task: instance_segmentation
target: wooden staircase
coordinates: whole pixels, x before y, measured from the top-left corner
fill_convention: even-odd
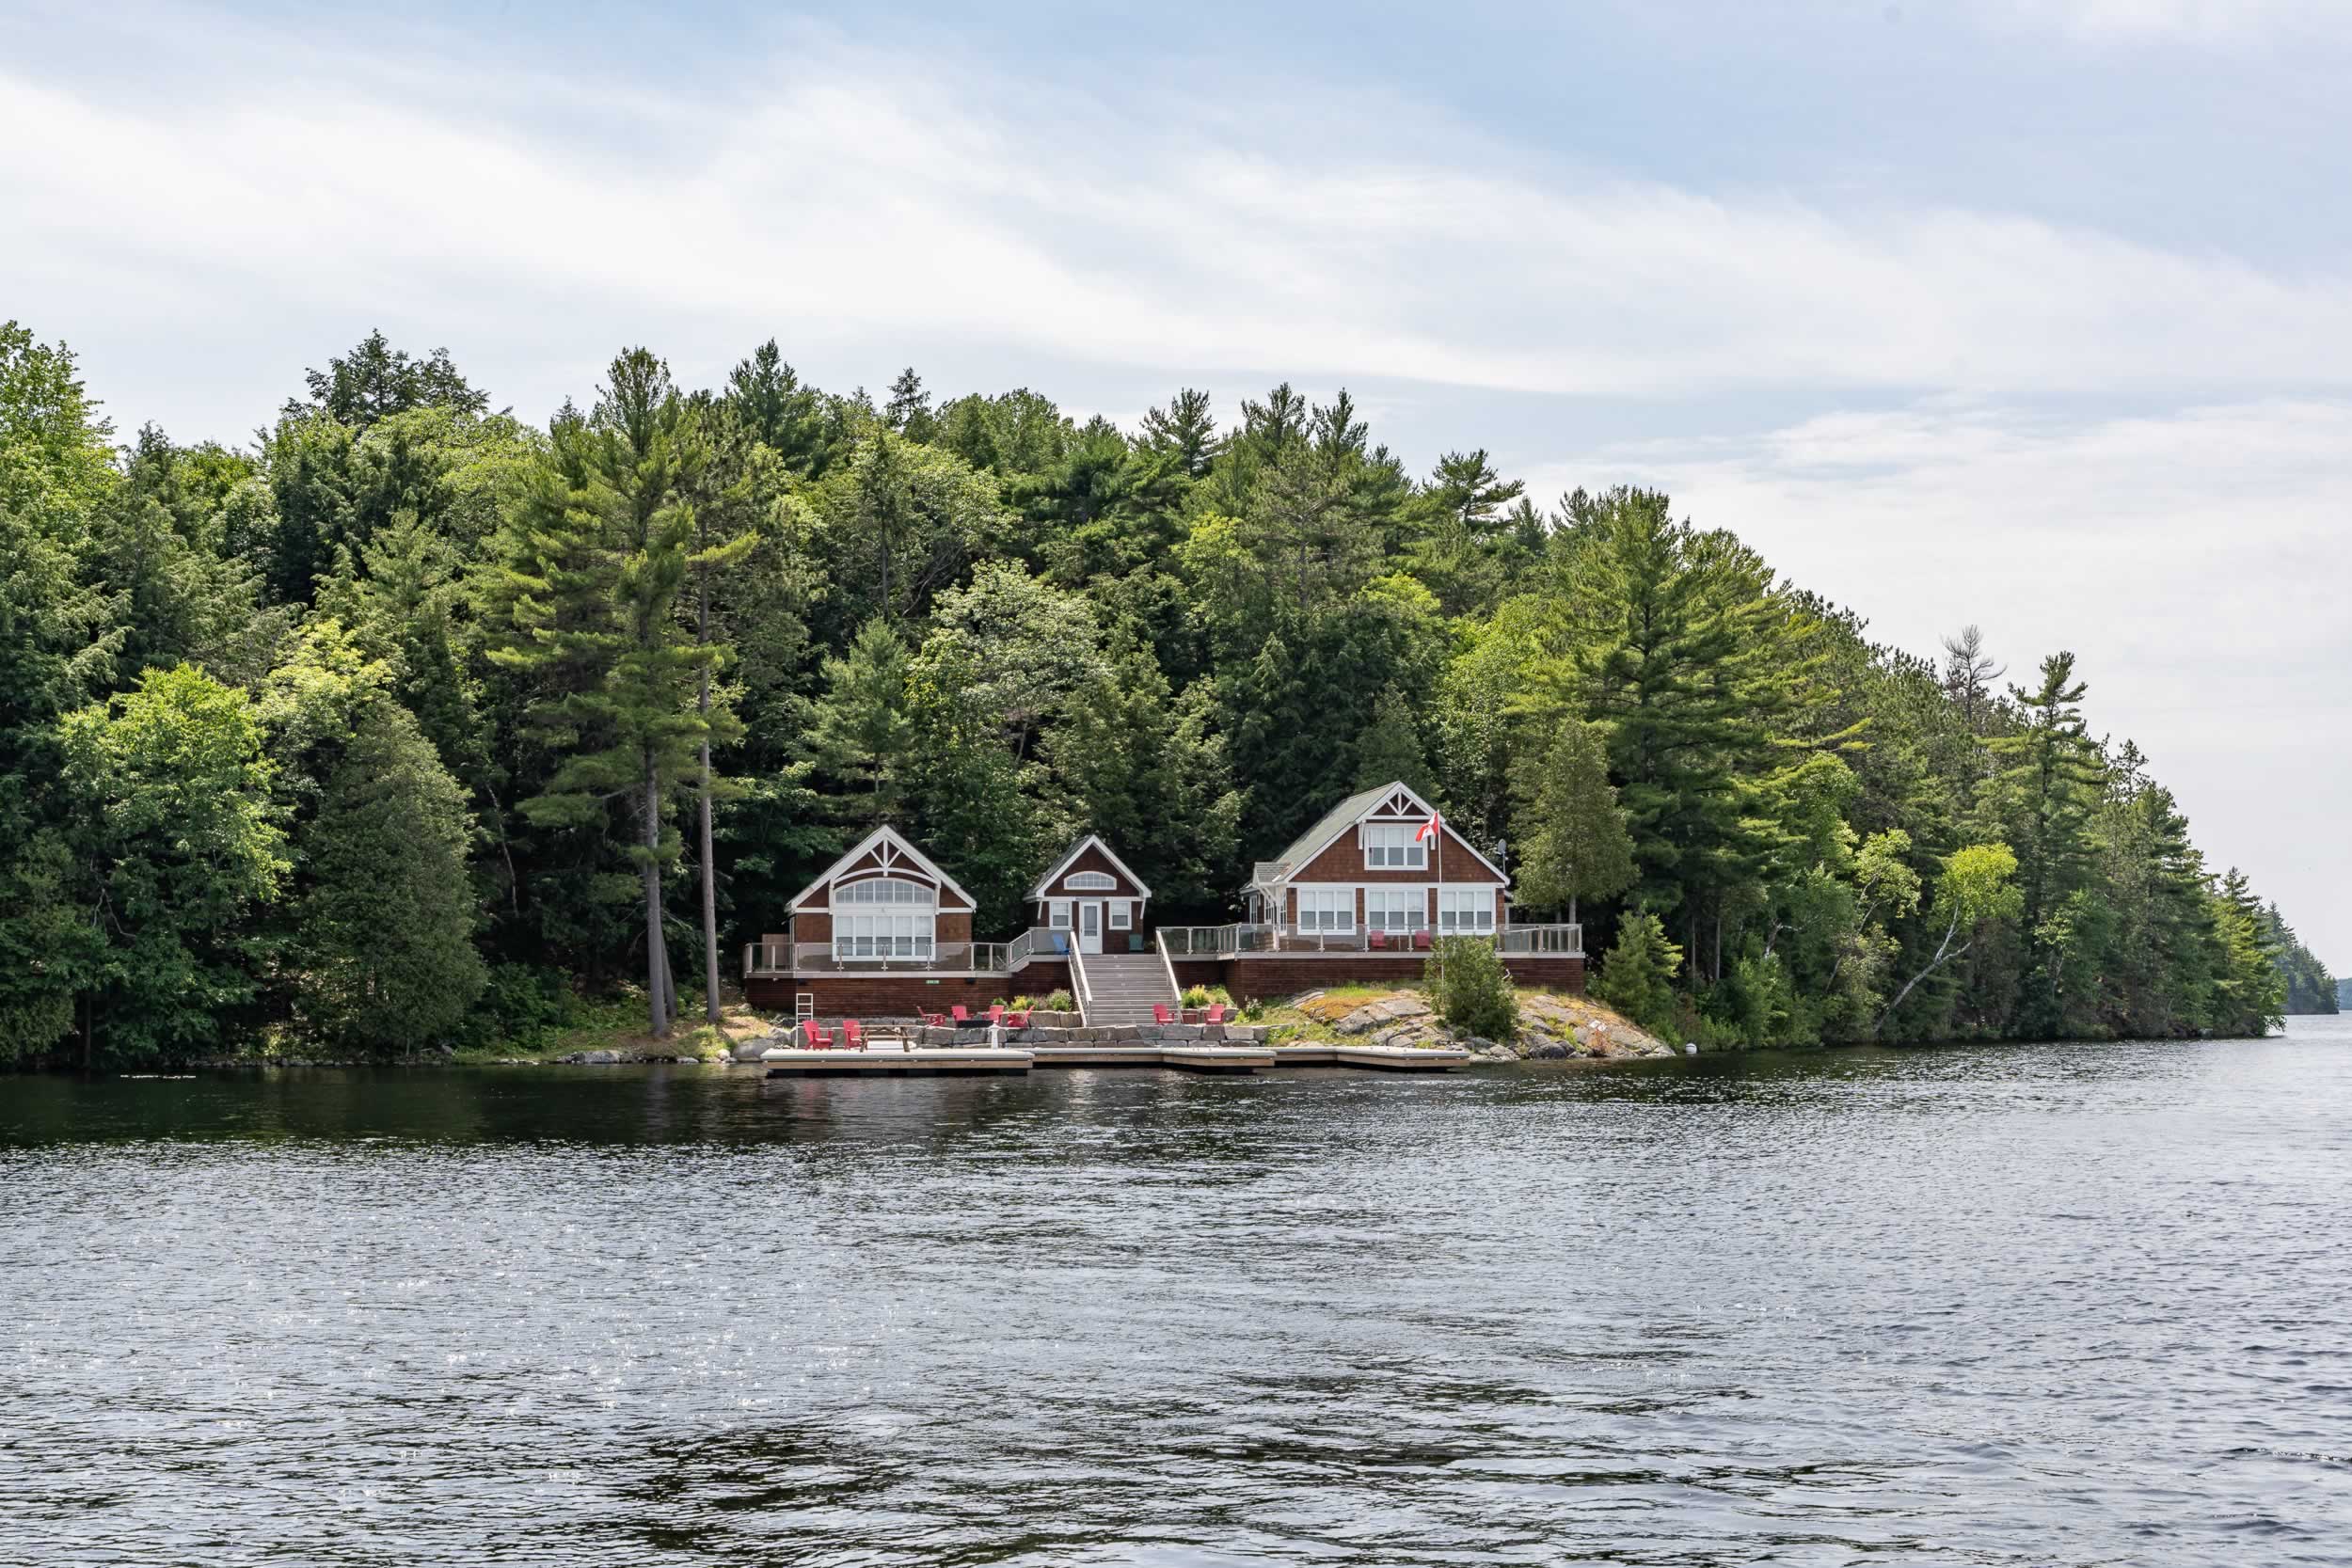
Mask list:
[[[1174,1009],[1180,1000],[1170,982],[1165,959],[1155,951],[1139,954],[1088,954],[1083,960],[1086,992],[1081,999],[1081,1013],[1088,1027],[1153,1023],[1155,1004]]]

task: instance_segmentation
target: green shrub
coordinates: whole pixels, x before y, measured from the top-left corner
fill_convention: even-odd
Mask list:
[[[1074,1000],[1068,990],[1056,990],[1045,996],[1039,1005],[1042,1010],[1059,1012],[1074,1011]]]
[[[482,1047],[501,1045],[532,1050],[577,1022],[582,1008],[564,977],[556,972],[520,963],[502,962],[490,965],[485,989],[469,1016],[462,1033],[467,1044]]]
[[[1475,938],[1455,937],[1439,939],[1427,964],[1424,982],[1438,1014],[1453,1029],[1485,1038],[1505,1042],[1517,1036],[1518,1004],[1500,955],[1490,942]]]
[[[1677,1034],[1677,1009],[1672,979],[1682,960],[1682,949],[1668,940],[1661,924],[1653,913],[1633,913],[1622,919],[1615,942],[1604,957],[1598,975],[1592,985],[1592,994],[1657,1037],[1674,1044]]]

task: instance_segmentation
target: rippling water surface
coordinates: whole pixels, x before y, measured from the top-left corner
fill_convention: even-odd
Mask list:
[[[778,1083],[715,1069],[319,1072],[168,1081],[0,1078],[0,1560],[11,1563],[2292,1563],[2352,1558],[2352,1022],[2319,1020],[2269,1042],[1825,1053],[1591,1069],[1526,1068],[1425,1081],[1324,1072],[1229,1079],[1077,1070],[1023,1080]]]

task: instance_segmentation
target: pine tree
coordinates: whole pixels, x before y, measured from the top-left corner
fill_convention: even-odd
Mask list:
[[[2095,1020],[2095,985],[2109,931],[2108,911],[2094,897],[2086,898],[2093,873],[2092,818],[2104,786],[2105,769],[2078,706],[2087,688],[2074,675],[2074,656],[2062,651],[2043,658],[2037,687],[2010,689],[2026,720],[2020,732],[1992,740],[1992,753],[2008,764],[1994,783],[1995,809],[2019,859],[2023,927],[2029,944],[2025,1012],[2016,1024],[2027,1036],[2068,1035]]]
[[[929,394],[924,390],[921,379],[911,366],[902,371],[894,381],[883,412],[883,420],[893,430],[912,440],[930,441],[936,431]]]
[[[1631,886],[1637,874],[1632,842],[1607,771],[1607,758],[1599,736],[1590,725],[1572,720],[1563,723],[1549,752],[1530,760],[1519,780],[1517,890],[1520,901],[1537,908],[1566,908],[1570,923],[1577,921],[1579,898],[1609,898]]]
[[[810,735],[811,748],[820,767],[846,789],[863,792],[864,799],[849,801],[850,810],[873,822],[901,822],[904,775],[914,735],[907,705],[912,657],[891,622],[879,616],[867,623],[842,657],[824,660],[825,693],[816,705]]]
[[[1402,690],[1393,682],[1383,689],[1375,705],[1371,721],[1355,738],[1353,788],[1362,790],[1399,781],[1425,800],[1435,796],[1435,787],[1410,705]]]
[[[533,722],[564,757],[545,789],[522,807],[534,823],[580,828],[600,824],[610,802],[627,800],[638,821],[628,854],[641,879],[644,909],[650,1033],[668,1037],[674,986],[666,955],[661,871],[675,856],[675,837],[664,834],[664,790],[692,767],[715,722],[692,705],[701,673],[723,656],[722,647],[692,643],[680,625],[679,599],[692,562],[696,521],[689,495],[707,454],[695,415],[671,383],[666,365],[640,348],[614,359],[602,399],[588,419],[558,417],[548,467],[510,531],[501,599],[508,632],[498,656],[506,665],[537,676],[543,688],[531,705]]]

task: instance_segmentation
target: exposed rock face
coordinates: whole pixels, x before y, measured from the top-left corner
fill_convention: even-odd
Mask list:
[[[1559,1059],[1568,1056],[1599,1059],[1651,1057],[1674,1054],[1671,1048],[1609,1009],[1581,998],[1534,994],[1521,996],[1522,1054],[1536,1059]]]

